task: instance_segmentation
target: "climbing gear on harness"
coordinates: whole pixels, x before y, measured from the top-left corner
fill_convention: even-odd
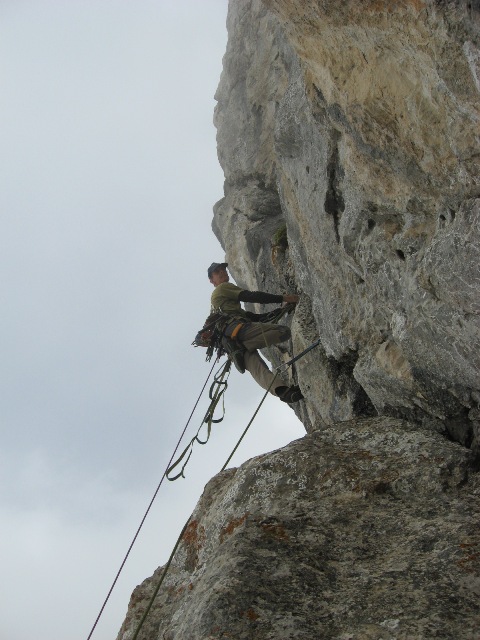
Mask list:
[[[232,340],[236,339],[237,336],[240,330],[241,330],[245,323],[238,323],[232,332],[229,337]]]
[[[245,316],[237,316],[237,317],[217,311],[210,314],[207,318],[202,328],[197,333],[192,343],[193,347],[207,347],[206,361],[210,361],[215,350],[217,354],[216,359],[218,360],[227,353],[229,356],[234,354],[238,362],[233,361],[238,370],[243,373],[245,369],[242,359],[235,349],[222,339],[226,337],[238,343],[235,339],[245,324],[245,317],[248,322],[277,323],[283,316],[292,312],[296,305],[291,303],[266,313],[260,314],[256,314],[252,312],[245,312]],[[232,332],[227,337],[225,334],[227,330],[233,324]],[[237,320],[238,324],[234,324]]]
[[[211,434],[212,424],[220,423],[224,419],[225,413],[225,408],[223,396],[228,386],[228,378],[231,367],[231,360],[227,360],[214,376],[214,381],[211,386],[209,392],[210,404],[199,428],[196,434],[175,462],[169,466],[165,474],[169,481],[173,481],[181,477],[185,478],[184,474],[184,470],[187,465],[192,454],[194,444],[197,442],[201,445],[205,445],[208,441]],[[215,411],[220,401],[221,399],[223,412],[220,418],[214,418]],[[184,461],[182,466],[180,472],[173,476],[171,475],[173,470]],[[205,437],[199,437],[204,424],[207,424],[207,432]]]
[[[202,328],[197,333],[191,345],[198,347],[198,346],[207,348],[207,362],[211,357],[214,349],[218,348],[220,339],[223,332],[223,327],[225,316],[220,313],[216,312],[210,314],[207,318]]]

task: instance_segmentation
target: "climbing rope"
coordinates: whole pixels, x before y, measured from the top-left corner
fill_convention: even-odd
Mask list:
[[[170,459],[157,487],[143,517],[123,560],[97,617],[89,634],[86,640],[90,640],[101,617],[108,601],[134,545],[160,489],[164,479],[178,449],[194,413],[202,395],[205,389],[216,364],[216,360],[211,368],[192,410],[190,415],[180,436]]]
[[[220,423],[224,419],[225,413],[224,394],[228,386],[228,375],[229,377],[232,362],[228,359],[225,364],[221,367],[215,376],[209,392],[209,397],[211,402],[196,434],[175,462],[166,470],[166,476],[169,481],[174,481],[181,477],[185,478],[184,471],[189,461],[192,454],[195,441],[204,446],[209,440],[211,434],[212,424]],[[221,399],[223,412],[221,418],[214,418],[215,411]],[[207,431],[205,439],[201,439],[200,434],[205,424],[207,424]],[[184,461],[182,466],[180,472],[173,476],[171,475],[173,470],[179,466],[182,461]]]
[[[166,576],[174,556],[191,520],[190,516],[186,522],[179,535],[167,562],[163,569],[163,571],[159,581],[153,592],[151,597],[132,637],[131,640],[137,640],[140,631],[152,607]],[[250,427],[253,422],[270,390],[278,374],[276,371],[269,386],[261,400],[247,426],[237,442],[233,450],[220,471],[220,473],[224,471],[232,458]]]
[[[285,363],[276,368],[271,382],[255,411],[253,415],[221,470],[220,473],[224,471],[234,455],[258,413],[275,381],[277,376],[281,369],[285,369],[290,366],[320,344],[320,337],[302,352]],[[192,518],[188,518],[178,537],[173,549],[160,577],[159,581],[153,592],[151,597],[132,637],[131,640],[137,640],[140,631],[150,611],[164,581],[172,561],[177,550],[190,522]]]

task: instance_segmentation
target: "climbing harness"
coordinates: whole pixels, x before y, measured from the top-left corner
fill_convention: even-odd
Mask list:
[[[166,476],[169,481],[175,481],[181,477],[185,478],[184,471],[190,459],[196,442],[202,445],[206,444],[210,438],[212,425],[222,422],[225,415],[224,394],[228,386],[228,379],[232,361],[241,374],[245,371],[243,359],[243,349],[235,339],[241,329],[246,323],[243,316],[227,339],[224,334],[225,328],[236,320],[230,315],[219,313],[212,313],[206,320],[202,329],[198,332],[192,344],[196,346],[207,346],[207,360],[211,359],[214,350],[217,349],[217,360],[223,355],[228,355],[228,360],[215,375],[209,394],[211,402],[196,434],[175,462],[167,469]],[[276,323],[285,315],[294,309],[295,304],[289,304],[264,314],[255,314],[248,312],[247,321],[254,318],[256,322],[265,323]],[[221,399],[223,412],[220,418],[214,418],[214,413]],[[200,436],[204,424],[208,424],[206,437],[204,441]],[[172,472],[183,462],[180,471],[173,476]]]
[[[291,303],[286,305],[262,314],[257,314],[247,311],[245,316],[236,316],[218,311],[211,313],[206,320],[203,327],[197,333],[192,343],[195,347],[207,347],[206,361],[210,361],[215,351],[217,352],[217,359],[226,354],[230,357],[234,349],[233,345],[238,344],[236,339],[240,331],[247,322],[272,323],[278,323],[283,316],[292,312],[295,306]],[[226,327],[236,322],[234,321],[238,321],[229,337],[225,336]]]

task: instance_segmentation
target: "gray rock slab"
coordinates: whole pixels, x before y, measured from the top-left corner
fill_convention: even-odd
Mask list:
[[[479,476],[472,471],[472,453],[431,431],[422,430],[401,420],[383,417],[350,421],[306,436],[283,449],[259,457],[213,478],[195,509],[166,579],[138,638],[142,640],[184,640],[236,638],[267,640],[365,638],[407,640],[414,638],[477,639],[480,626],[480,535],[478,525],[480,498]],[[160,577],[161,568],[133,592],[129,613],[117,640],[128,640]]]
[[[307,366],[298,366],[298,381],[308,400],[310,428],[372,413],[387,414],[424,424],[440,423],[437,427],[468,446],[478,447],[478,413],[480,333],[479,193],[480,121],[478,78],[480,74],[479,8],[475,3],[389,2],[248,0],[230,3],[228,22],[229,36],[215,112],[219,158],[225,174],[225,197],[216,204],[213,227],[226,252],[226,258],[238,283],[250,289],[299,292],[304,303],[302,322],[294,323],[294,350],[307,343],[313,333],[323,344]],[[276,246],[275,231],[286,225],[288,243]]]

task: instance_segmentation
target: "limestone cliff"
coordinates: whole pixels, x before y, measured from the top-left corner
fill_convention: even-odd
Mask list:
[[[281,451],[260,457],[212,479],[198,505],[155,606],[139,636],[142,640],[330,638],[479,638],[480,566],[478,456],[480,433],[480,188],[479,181],[480,3],[433,0],[345,0],[231,0],[228,19],[229,38],[217,99],[218,156],[225,174],[225,196],[215,207],[213,228],[222,245],[236,281],[250,289],[297,292],[302,296],[292,323],[294,353],[320,336],[321,346],[297,363],[294,374],[306,397],[297,411],[310,435]],[[128,640],[159,571],[135,591],[119,640]]]
[[[238,282],[251,288],[274,290],[295,288],[302,296],[304,312],[297,316],[294,347],[298,350],[314,336],[322,337],[322,356],[299,366],[298,377],[308,399],[308,412],[313,426],[377,412],[435,424],[468,446],[478,429],[480,271],[479,266],[479,128],[480,51],[478,47],[478,14],[461,3],[429,2],[259,1],[232,3],[229,18],[229,42],[218,92],[217,120],[219,157],[225,173],[225,198],[216,205],[214,227]],[[286,222],[288,249],[273,244],[274,232]]]

